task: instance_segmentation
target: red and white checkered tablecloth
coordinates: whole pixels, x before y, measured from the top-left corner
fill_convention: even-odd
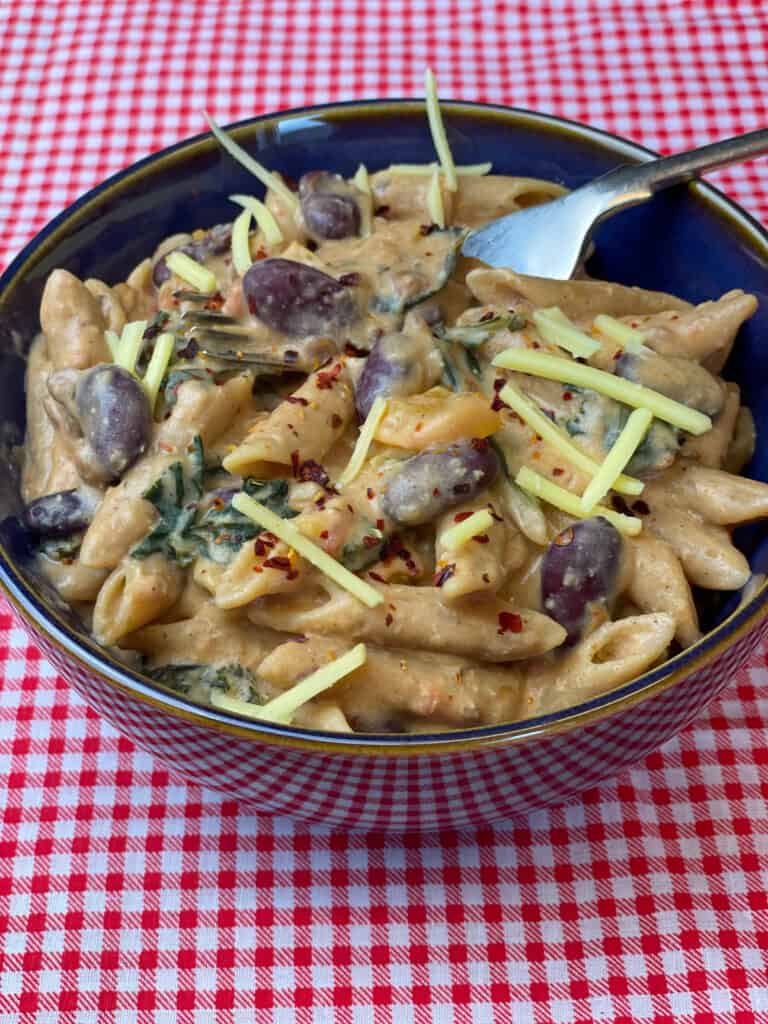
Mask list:
[[[768,675],[764,648],[703,718],[640,766],[568,806],[480,831],[402,837],[337,833],[268,818],[221,795],[180,781],[105,725],[57,677],[4,605],[0,608],[0,1023],[171,1022],[439,1022],[741,1024],[768,1020]],[[68,202],[115,170],[202,128],[201,107],[226,122],[271,109],[352,97],[420,94],[424,64],[435,67],[443,95],[523,105],[582,119],[666,152],[768,124],[768,11],[763,0],[547,0],[541,2],[302,0],[41,0],[0,0],[0,265]],[[768,164],[736,167],[717,176],[728,192],[759,217],[768,217]]]

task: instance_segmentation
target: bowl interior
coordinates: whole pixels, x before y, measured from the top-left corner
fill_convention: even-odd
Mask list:
[[[0,577],[33,613],[45,618],[48,613],[34,593],[40,585],[26,573],[24,536],[7,520],[20,510],[12,448],[23,440],[25,352],[39,327],[38,308],[45,281],[52,268],[63,267],[82,277],[118,282],[167,235],[232,219],[236,210],[226,197],[233,192],[261,193],[261,186],[206,135],[178,144],[120,173],[72,205],[31,242],[0,279],[0,505],[6,565],[0,549]],[[761,304],[758,312],[745,326],[724,375],[740,383],[744,402],[752,408],[760,438],[768,436],[768,398],[762,386],[764,359],[762,340],[768,333],[768,239],[757,224],[708,185],[673,189],[601,226],[589,270],[596,276],[674,293],[696,303],[737,287],[756,293]],[[397,162],[425,162],[435,159],[422,103],[415,101],[380,101],[310,109],[242,122],[232,134],[267,166],[295,179],[310,169],[328,168],[350,176],[362,161],[372,170]],[[646,150],[598,131],[530,112],[457,103],[444,104],[451,148],[458,163],[493,162],[495,172],[548,178],[573,188],[621,164],[648,158]],[[114,665],[85,635],[76,620],[60,609],[58,616],[66,646],[84,644],[103,670],[114,672]],[[750,557],[755,571],[764,570],[765,525],[738,531],[739,543]],[[705,628],[712,628],[736,607],[738,598],[710,601],[705,609]],[[760,445],[746,474],[768,482],[768,446]],[[658,677],[658,670],[628,685],[638,689]],[[573,709],[546,719],[573,715]],[[614,699],[615,693],[589,705]]]

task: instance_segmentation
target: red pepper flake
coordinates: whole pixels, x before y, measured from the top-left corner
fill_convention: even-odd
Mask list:
[[[331,425],[333,429],[337,429],[342,426],[343,420],[341,416],[337,413],[333,413],[331,417]]]
[[[500,612],[498,615],[499,628],[497,631],[498,635],[502,635],[507,632],[516,633],[521,633],[523,630],[523,622],[521,617],[518,613]]]
[[[327,530],[323,530],[320,534],[320,538],[323,539],[328,539],[329,535],[329,531]]]
[[[493,399],[490,407],[492,411],[499,411],[508,408],[507,404],[502,400],[498,394],[496,394]]]
[[[472,537],[472,540],[476,542],[481,544],[485,544],[489,543],[489,538],[487,534],[480,534]]]
[[[471,439],[471,445],[474,450],[479,451],[484,451],[489,448],[490,444],[487,438],[476,437]]]
[[[455,573],[455,562],[446,566],[434,575],[433,584],[436,587],[442,587],[446,581],[452,577]]]
[[[367,535],[362,538],[363,546],[369,548],[373,548],[379,545],[382,539],[374,536]]]
[[[523,424],[523,420],[517,412],[511,411],[509,415],[509,419],[516,421],[521,424]]]
[[[435,487],[432,492],[433,496],[437,497],[440,496],[441,492],[439,488]]]
[[[315,501],[315,506],[319,509],[324,509],[327,500],[325,496],[319,496]]]
[[[385,624],[387,627],[391,626],[391,625],[393,621],[393,617],[391,613],[387,613],[386,617],[385,618]]]
[[[615,351],[612,357],[614,361],[618,360],[621,356],[622,355],[622,351],[620,350],[616,350],[618,351]]]
[[[257,573],[261,573],[263,572],[263,568],[261,566],[255,565],[252,568],[253,571]]]
[[[298,478],[299,474],[301,461],[300,458],[300,454],[298,450],[295,450],[290,453],[292,472],[293,478]]]
[[[263,564],[264,568],[271,568],[287,572],[290,572],[293,567],[289,558],[284,556],[274,556],[265,560]]]
[[[493,390],[498,393],[502,390],[506,383],[506,379],[498,377],[494,379],[493,384]]]
[[[346,507],[348,511],[352,514],[354,514],[354,509],[352,505],[348,503]]]
[[[409,557],[405,559],[405,566],[408,573],[413,576],[418,575],[418,569],[415,561]]]
[[[291,395],[286,397],[285,401],[293,404],[297,404],[303,406],[308,406],[309,403],[308,400],[300,396]]]
[[[265,543],[262,538],[257,538],[254,543],[254,552],[257,557],[264,557],[268,551],[268,547]]]
[[[319,484],[327,490],[334,490],[330,486],[330,479],[327,472],[322,465],[314,460],[310,459],[304,461],[299,467],[298,472],[293,472],[298,479],[304,482],[313,482]]]
[[[374,212],[376,216],[387,217],[385,216],[389,213],[390,207],[389,205],[382,205],[377,207]]]
[[[552,471],[553,475],[554,476],[558,477],[564,474],[564,469],[560,467],[554,467]]]
[[[223,508],[225,504],[221,497],[216,496],[212,503],[213,507],[219,510]]]
[[[484,583],[488,584],[490,583],[490,579],[488,574],[483,572],[482,577],[481,577]]]
[[[614,510],[622,514],[629,514],[630,510],[624,498],[619,495],[613,495],[611,498],[611,503]]]
[[[636,512],[639,515],[646,515],[650,514],[650,508],[646,502],[641,499],[635,500],[632,505],[632,510]]]
[[[376,527],[381,531],[383,531],[385,527],[385,522],[383,518],[378,518],[376,521]]]
[[[539,343],[533,339],[532,346],[534,349],[538,349],[541,347]]]
[[[338,363],[329,371],[318,371],[317,376],[316,383],[317,389],[331,389],[336,379],[340,374],[342,370],[342,363]]]
[[[379,574],[374,571],[369,571],[368,575],[372,579],[377,582],[384,583],[386,582],[384,578]]]
[[[287,580],[291,581],[296,579],[299,577],[299,573],[297,569],[293,569],[288,571],[286,575]]]
[[[372,500],[375,496],[375,492],[372,487],[367,487],[366,491],[366,495],[368,499],[368,500]]]
[[[571,401],[573,397],[572,393],[569,391],[564,391],[562,395],[563,400],[566,401]]]
[[[276,535],[268,531],[264,531],[261,535],[265,542],[272,546],[276,543],[278,539]]]
[[[570,526],[556,536],[553,543],[558,546],[568,546],[573,542],[574,536],[574,531]]]
[[[437,226],[434,222],[429,224],[421,225],[419,229],[421,236],[428,236],[436,230],[437,230]]]
[[[454,517],[454,522],[459,523],[469,518],[473,513],[470,511],[458,512]]]

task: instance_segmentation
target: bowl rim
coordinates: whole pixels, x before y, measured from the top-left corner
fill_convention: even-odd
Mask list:
[[[387,757],[478,750],[539,740],[606,719],[660,694],[713,662],[722,652],[758,626],[768,615],[768,579],[702,639],[659,666],[608,692],[570,708],[522,721],[423,734],[333,733],[257,721],[188,701],[126,666],[90,638],[78,637],[59,610],[25,582],[0,540],[0,589],[22,620],[66,656],[114,688],[179,719],[252,741],[313,752],[374,755]],[[56,244],[58,235],[125,182],[152,171],[159,164],[174,163],[194,153],[219,148],[209,131],[178,141],[120,170],[76,199],[38,232],[0,275],[0,308],[30,263],[37,263]],[[443,111],[502,119],[595,142],[613,153],[637,163],[658,155],[654,151],[608,131],[566,118],[518,107],[441,98]],[[236,136],[315,114],[339,122],[349,115],[402,111],[423,111],[423,100],[411,98],[353,100],[295,108],[254,116],[224,126]],[[688,187],[723,219],[730,220],[768,260],[768,231],[750,214],[712,184],[698,180]]]

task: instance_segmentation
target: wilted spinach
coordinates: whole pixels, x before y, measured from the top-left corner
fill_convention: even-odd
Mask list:
[[[158,511],[159,519],[152,529],[131,551],[132,556],[141,559],[160,552],[186,568],[197,556],[202,556],[225,565],[245,542],[257,536],[262,529],[231,506],[232,491],[226,501],[214,495],[212,504],[204,510],[199,509],[207,470],[201,438],[197,435],[191,444],[185,466],[180,460],[170,465],[143,495]],[[287,480],[259,481],[248,477],[241,486],[245,492],[283,518],[289,518],[297,514],[287,503],[289,488]]]
[[[246,702],[261,703],[257,691],[255,678],[249,669],[235,663],[218,666],[189,663],[187,664],[170,664],[151,669],[145,668],[144,672],[154,680],[178,693],[188,694],[194,687],[200,696],[204,695],[201,691],[213,688],[225,691],[230,695]]]

